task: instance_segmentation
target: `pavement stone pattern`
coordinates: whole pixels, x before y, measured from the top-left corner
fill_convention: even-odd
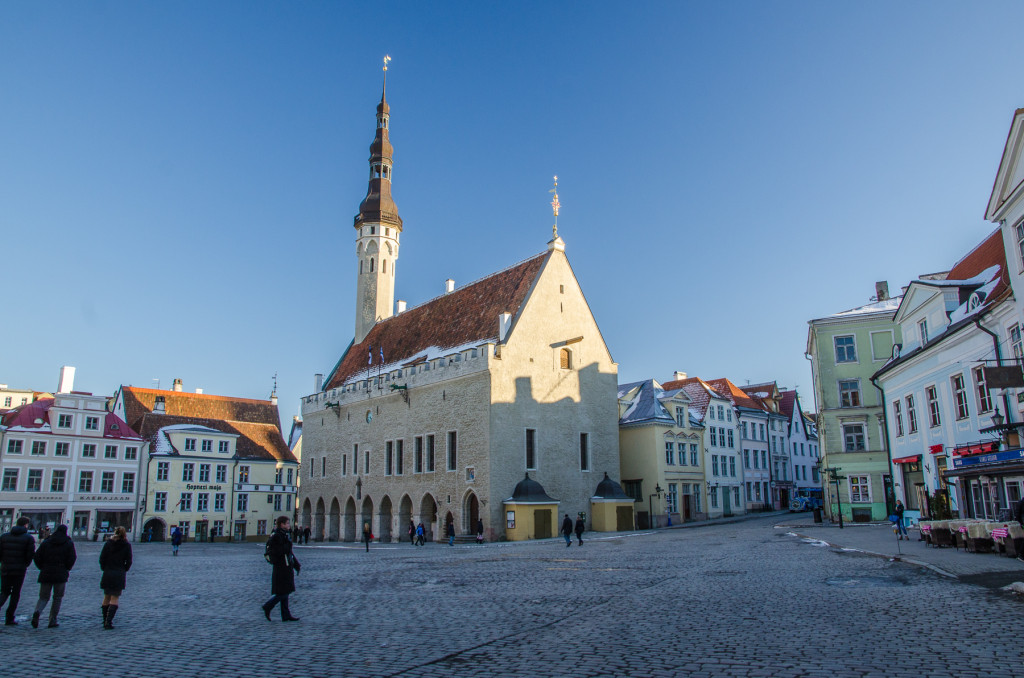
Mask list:
[[[269,597],[270,566],[263,561],[263,544],[185,544],[176,558],[167,544],[134,544],[135,560],[113,631],[101,630],[98,543],[80,543],[58,629],[32,629],[27,622],[37,591],[34,574],[25,582],[17,627],[0,627],[4,676],[287,676],[656,676],[821,677],[1014,675],[1022,663],[1018,627],[1024,598],[939,575],[928,569],[804,540],[772,515],[729,524],[637,534],[584,535],[585,545],[566,548],[562,540],[460,546],[392,544],[371,546],[330,544],[295,547],[303,567],[290,605],[298,623],[266,622],[258,606]],[[942,633],[928,625],[941,619]]]

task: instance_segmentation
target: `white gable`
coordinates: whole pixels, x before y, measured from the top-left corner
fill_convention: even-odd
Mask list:
[[[986,220],[999,221],[1009,207],[1020,198],[1024,190],[1024,140],[1024,109],[1016,109],[993,187],[986,213]]]

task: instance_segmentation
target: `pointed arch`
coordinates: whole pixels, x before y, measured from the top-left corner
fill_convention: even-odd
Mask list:
[[[344,534],[343,539],[347,542],[354,542],[357,538],[357,519],[356,504],[354,498],[350,496],[347,500],[345,505],[344,520]]]
[[[376,533],[380,542],[385,543],[392,541],[392,521],[393,517],[392,512],[392,503],[389,496],[385,495],[380,502],[378,514],[378,524]]]
[[[311,531],[311,535],[314,541],[323,541],[325,525],[325,503],[321,496],[316,505],[316,510],[313,517],[313,523]]]
[[[339,499],[334,497],[330,507],[328,525],[327,540],[334,542],[339,541],[341,526],[341,509]]]
[[[411,499],[407,493],[401,497],[399,508],[399,541],[404,540],[408,535],[408,524],[413,521],[413,504]]]

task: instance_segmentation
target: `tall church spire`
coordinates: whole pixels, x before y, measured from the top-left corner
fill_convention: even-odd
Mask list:
[[[384,84],[376,115],[376,134],[370,146],[370,173],[367,193],[354,220],[357,238],[357,294],[355,336],[356,343],[361,343],[376,322],[393,316],[395,263],[398,257],[399,240],[403,224],[391,195],[393,149],[389,140],[390,108],[386,100],[386,74],[390,57],[384,59]]]

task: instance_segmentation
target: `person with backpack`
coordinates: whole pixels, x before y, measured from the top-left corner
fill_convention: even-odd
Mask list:
[[[423,525],[421,521],[416,528],[416,545],[423,546],[425,542],[425,530]]]
[[[183,533],[179,526],[175,526],[171,534],[172,552],[173,556],[177,556],[181,544],[183,539]]]
[[[69,572],[75,564],[77,556],[73,541],[69,538],[67,525],[62,524],[57,526],[54,534],[43,541],[34,556],[34,563],[40,571],[37,581],[40,585],[39,599],[31,618],[31,626],[37,629],[41,613],[49,602],[52,594],[53,600],[50,610],[48,628],[58,627],[57,618],[65,592],[66,584],[69,578]]]
[[[265,617],[269,622],[271,611],[280,602],[282,622],[298,621],[300,619],[291,615],[289,607],[289,595],[296,590],[294,576],[301,571],[301,565],[293,554],[291,541],[289,537],[289,527],[290,519],[286,516],[279,516],[275,522],[275,530],[266,543],[265,558],[273,566],[272,577],[271,597],[262,607]]]
[[[573,528],[573,523],[568,514],[566,513],[560,530],[565,540],[567,548],[571,547]]]
[[[27,568],[32,563],[35,550],[35,540],[28,532],[28,526],[32,523],[28,517],[22,516],[17,521],[15,526],[11,531],[0,536],[0,608],[9,600],[6,612],[5,624],[9,626],[18,624],[14,618]]]

